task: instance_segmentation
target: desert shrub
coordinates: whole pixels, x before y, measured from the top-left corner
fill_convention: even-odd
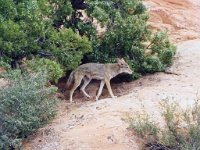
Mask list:
[[[26,61],[27,65],[27,68],[25,69],[32,69],[30,70],[37,73],[44,72],[48,77],[46,78],[50,81],[55,81],[57,83],[59,78],[63,76],[64,76],[64,70],[63,70],[61,65],[55,61],[49,60],[51,59],[41,58],[34,58],[34,59]]]
[[[91,44],[86,36],[82,36],[82,37],[77,34],[74,33],[72,29],[66,29],[59,32],[58,32],[55,30],[50,33],[47,35],[48,39],[44,44],[45,49],[51,52],[54,56],[56,61],[58,62],[66,68],[66,70],[72,70],[79,66],[84,55],[92,50]]]
[[[148,142],[153,142],[158,140],[158,134],[159,130],[158,125],[155,121],[150,118],[153,116],[148,115],[145,111],[141,114],[142,113],[138,113],[136,114],[137,118],[135,116],[134,118],[129,115],[131,114],[126,114],[125,118],[124,119],[124,120],[128,120],[129,124],[129,125],[128,129],[133,130],[134,130],[134,131],[137,135],[137,136],[146,140],[148,140]]]
[[[189,107],[186,109],[182,109],[179,104],[179,101],[170,102],[167,98],[166,100],[162,101],[161,104],[161,112],[162,118],[164,122],[163,125],[159,125],[159,122],[156,122],[152,115],[148,115],[145,113],[141,115],[141,112],[139,115],[139,113],[133,116],[128,115],[125,120],[129,122],[129,129],[134,131],[134,134],[145,140],[145,146],[149,149],[168,149],[185,150],[200,149],[200,109],[199,100],[197,99],[192,107],[187,106]]]
[[[21,70],[13,70],[15,71],[10,70],[8,74],[2,74],[5,80],[9,81],[8,85],[4,88],[0,88],[0,149],[15,149],[21,146],[22,140],[35,131],[49,120],[53,118],[56,112],[55,110],[56,102],[55,94],[58,89],[54,86],[46,86],[48,79],[46,73],[42,72],[38,72],[37,74],[25,74],[27,73],[21,74]]]

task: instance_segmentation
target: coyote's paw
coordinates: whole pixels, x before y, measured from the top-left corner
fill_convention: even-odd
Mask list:
[[[94,97],[93,96],[87,95],[86,97],[90,99]]]
[[[72,103],[75,102],[73,100],[69,100],[71,104]]]

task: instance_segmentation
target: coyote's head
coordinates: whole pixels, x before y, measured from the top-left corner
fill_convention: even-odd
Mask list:
[[[118,58],[117,61],[120,67],[120,73],[125,73],[132,74],[133,72],[130,68],[128,64],[125,62],[123,58],[121,59]]]

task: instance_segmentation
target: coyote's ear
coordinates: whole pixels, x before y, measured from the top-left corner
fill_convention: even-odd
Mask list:
[[[121,59],[117,58],[117,63],[121,63]]]
[[[118,62],[123,63],[126,61],[122,58],[120,59],[121,58],[117,58],[117,62],[120,63]]]
[[[125,63],[125,61],[122,57],[121,62]]]
[[[117,62],[119,65],[123,65],[123,60],[118,58],[117,57]]]

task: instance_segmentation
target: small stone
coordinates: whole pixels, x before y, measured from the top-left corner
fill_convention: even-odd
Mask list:
[[[96,108],[97,110],[101,110],[101,108],[97,106]]]
[[[73,129],[75,127],[73,126],[69,126],[69,129]]]

